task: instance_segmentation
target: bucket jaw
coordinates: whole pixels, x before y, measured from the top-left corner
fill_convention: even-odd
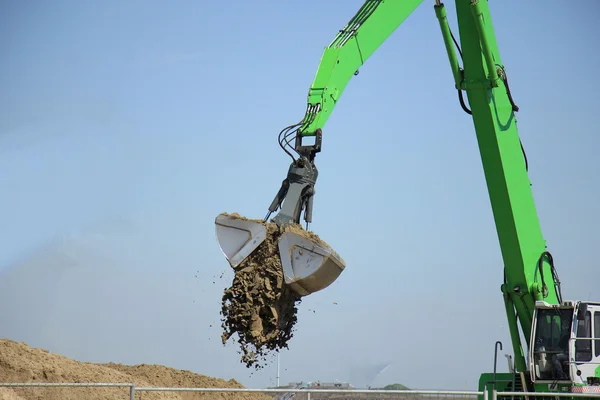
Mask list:
[[[324,289],[334,282],[345,268],[345,264],[341,257],[327,244],[298,225],[286,225],[273,231],[281,232],[278,238],[276,246],[285,283],[300,296],[305,296]],[[231,266],[235,269],[265,241],[269,232],[265,222],[247,219],[234,214],[232,215],[222,213],[215,218],[217,240],[222,251]]]
[[[241,263],[265,240],[267,233],[266,226],[260,222],[222,213],[216,217],[215,223],[216,227],[216,234],[219,245],[223,253],[232,267],[235,268]]]
[[[345,268],[345,264],[342,258],[329,246],[321,241],[293,231],[286,231],[280,237],[278,245],[285,281],[297,294],[304,296],[319,291],[327,287],[336,280]]]

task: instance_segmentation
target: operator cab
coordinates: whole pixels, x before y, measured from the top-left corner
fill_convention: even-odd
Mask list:
[[[551,383],[563,381],[586,385],[600,384],[600,303],[566,301],[559,305],[553,305],[542,301],[538,301],[535,308],[529,359],[531,378],[534,382],[547,381]]]

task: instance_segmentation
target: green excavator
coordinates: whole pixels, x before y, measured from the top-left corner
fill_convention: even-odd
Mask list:
[[[514,392],[510,397],[531,398],[542,396],[556,398],[555,393],[600,399],[600,302],[563,300],[558,274],[542,233],[529,180],[527,159],[518,134],[515,115],[518,109],[511,95],[507,71],[501,60],[487,0],[455,0],[459,35],[454,35],[450,27],[445,6],[438,0],[433,6],[441,31],[460,105],[473,120],[504,265],[504,281],[501,285],[514,355],[509,373],[483,373],[478,382],[483,393]],[[300,225],[302,213],[307,230],[312,218],[312,207],[318,173],[315,163],[316,155],[321,151],[322,129],[349,81],[372,54],[420,4],[423,0],[367,0],[324,51],[316,75],[308,93],[307,109],[301,121],[282,130],[279,135],[279,145],[292,159],[288,172],[263,221],[277,224],[281,228],[291,225]],[[279,237],[278,247],[285,282],[302,297],[328,287],[346,268],[343,259],[326,244],[291,230]],[[268,231],[263,223],[221,213],[215,220],[218,243],[229,262],[234,269],[267,238]],[[524,352],[521,334],[527,348]],[[280,211],[270,220],[271,214]]]

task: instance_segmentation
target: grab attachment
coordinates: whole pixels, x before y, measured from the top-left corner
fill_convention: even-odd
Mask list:
[[[301,136],[297,133],[295,149],[299,156],[297,159],[292,156],[293,161],[288,170],[287,176],[271,204],[267,215],[263,221],[244,218],[237,214],[221,213],[215,220],[217,240],[221,249],[231,266],[235,269],[251,256],[268,238],[272,243],[276,241],[276,246],[263,246],[262,251],[277,251],[278,266],[281,270],[286,284],[302,297],[323,289],[335,281],[345,268],[345,262],[331,247],[317,236],[308,231],[308,225],[312,219],[312,205],[318,171],[314,163],[315,154],[321,150],[321,131],[317,129],[315,145],[303,146]],[[307,229],[303,229],[300,224],[300,218],[303,211]],[[269,216],[279,208],[279,213],[269,222]]]

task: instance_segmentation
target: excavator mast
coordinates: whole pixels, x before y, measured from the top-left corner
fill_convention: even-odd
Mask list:
[[[502,62],[487,0],[454,0],[459,35],[453,33],[447,18],[446,6],[438,0],[433,6],[448,57],[453,85],[463,110],[472,118],[503,260],[504,280],[501,286],[514,353],[515,366],[513,374],[483,374],[480,381],[481,389],[493,383],[495,388],[519,388],[525,391],[578,391],[600,386],[600,303],[563,300],[557,271],[543,236],[528,175],[528,161],[519,136],[515,114],[519,110],[513,98],[509,84],[509,70]],[[323,139],[323,127],[349,81],[377,49],[423,1],[419,0],[367,0],[324,51],[316,75],[308,93],[307,106],[303,119],[279,132],[279,144],[292,159],[288,174],[270,207],[265,222],[276,209],[282,209],[272,220],[281,226],[300,223],[300,215],[304,211],[306,224],[311,222],[313,198],[317,175],[315,160]],[[305,295],[324,288],[333,282],[346,266],[338,255],[327,247],[324,254],[331,255],[327,281],[301,293]],[[222,246],[231,236],[222,216],[216,218]],[[293,249],[280,244],[282,259],[293,253]],[[311,136],[316,138],[313,146],[304,146],[302,139]],[[252,251],[252,238],[249,232],[244,255]],[[235,257],[233,249],[225,254],[229,260]],[[324,263],[314,267],[313,279]],[[528,351],[523,350],[522,335]]]

